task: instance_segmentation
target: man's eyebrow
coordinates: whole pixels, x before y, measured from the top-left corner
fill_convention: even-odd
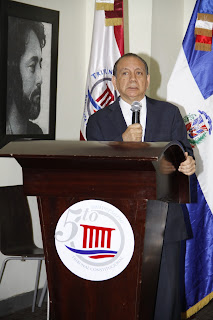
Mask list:
[[[125,67],[123,68],[121,68],[120,71],[129,70],[129,68]]]
[[[36,62],[40,61],[40,62],[44,59],[40,58],[39,60],[38,56],[33,56],[29,58],[28,62],[32,62],[30,61]]]
[[[130,68],[126,67],[122,68],[121,67],[120,71],[130,70]],[[139,70],[144,71],[144,68],[142,67],[138,67],[134,70]]]
[[[142,67],[138,67],[134,70],[144,70],[144,68]]]

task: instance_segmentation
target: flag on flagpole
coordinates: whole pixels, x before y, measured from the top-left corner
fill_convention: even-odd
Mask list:
[[[175,104],[179,107],[186,125],[189,140],[193,148],[196,161],[196,174],[191,181],[191,185],[192,199],[196,195],[196,201],[186,205],[190,218],[193,236],[192,239],[186,241],[185,272],[185,303],[184,308],[185,318],[189,317],[198,311],[210,301],[213,297],[213,199],[212,192],[213,170],[213,135],[212,131],[213,109],[213,61],[212,38],[213,14],[213,0],[197,0],[177,61],[168,84],[167,99]]]
[[[86,140],[86,127],[89,116],[100,109],[106,107],[116,99],[116,93],[111,82],[114,64],[119,57],[124,54],[124,45],[123,22],[123,0],[96,0],[96,5],[95,10],[92,41],[86,88],[85,103],[82,121],[81,125],[80,140]]]

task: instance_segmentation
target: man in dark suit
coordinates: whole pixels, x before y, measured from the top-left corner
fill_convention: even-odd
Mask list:
[[[87,140],[112,141],[146,141],[150,142],[165,141],[172,141],[177,140],[181,142],[185,151],[185,161],[181,163],[178,170],[187,175],[192,175],[195,171],[195,163],[192,150],[187,138],[186,128],[178,108],[170,103],[151,99],[144,95],[150,83],[150,76],[148,72],[148,67],[145,61],[135,54],[129,53],[121,57],[115,64],[112,79],[115,89],[119,91],[120,97],[111,105],[95,113],[89,118],[87,126]],[[169,206],[162,254],[155,313],[155,320],[179,320],[181,316],[179,281],[180,250],[181,240],[187,239],[187,233],[182,210],[179,204],[170,203]],[[132,116],[131,105],[134,101],[138,101],[142,106],[140,114],[140,123],[131,124]]]

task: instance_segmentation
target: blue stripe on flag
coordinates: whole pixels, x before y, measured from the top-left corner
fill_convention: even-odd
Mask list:
[[[194,197],[191,204],[183,205],[183,210],[186,214],[190,213],[190,219],[193,237],[186,241],[185,272],[185,282],[183,308],[184,311],[189,309],[206,297],[212,292],[213,288],[213,219],[213,215],[206,201],[196,176],[194,175],[191,179],[191,192]]]
[[[198,9],[199,13],[202,13],[213,14],[213,4],[212,0],[203,0],[200,4]]]
[[[188,27],[185,37],[183,41],[183,49],[185,53],[191,72],[205,100],[213,94],[213,78],[212,74],[213,66],[213,50],[209,52],[202,51],[198,51],[194,49],[195,45],[195,39],[194,30],[198,12],[202,12],[209,13],[213,14],[213,5],[210,5],[207,11],[206,6],[213,1],[203,1],[201,0],[196,2],[195,8]],[[199,5],[202,10],[206,10],[207,12],[203,11],[199,11]]]
[[[90,101],[93,106],[97,111],[101,109],[101,107],[96,103],[92,97],[92,96],[89,91],[88,89],[88,96]]]

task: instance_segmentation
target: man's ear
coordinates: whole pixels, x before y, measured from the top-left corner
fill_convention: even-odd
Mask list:
[[[115,90],[117,90],[116,79],[116,78],[113,74],[112,79],[112,83],[114,87]]]

